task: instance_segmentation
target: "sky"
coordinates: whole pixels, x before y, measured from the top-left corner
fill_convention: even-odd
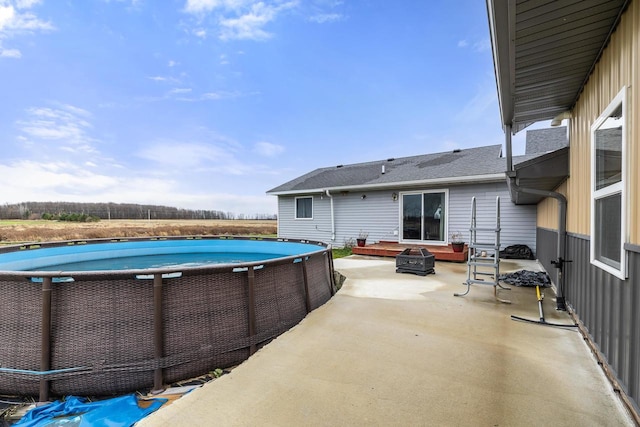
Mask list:
[[[317,168],[446,151],[453,149],[503,143],[485,2],[476,0],[260,0],[0,0],[0,202],[57,201],[135,203],[212,210],[248,215],[277,213],[277,199],[266,191]],[[515,136],[514,155],[524,151]]]

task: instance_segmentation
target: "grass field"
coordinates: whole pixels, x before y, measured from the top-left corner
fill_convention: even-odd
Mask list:
[[[85,223],[39,220],[0,220],[0,244],[6,244],[84,239],[163,236],[204,235],[226,235],[275,237],[277,232],[277,221],[271,220],[107,220],[91,223]]]

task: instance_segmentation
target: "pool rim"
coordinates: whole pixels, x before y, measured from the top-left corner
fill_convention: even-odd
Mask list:
[[[251,267],[255,268],[265,264],[275,264],[308,257],[315,254],[331,250],[333,245],[321,241],[275,237],[214,235],[185,235],[179,236],[118,237],[114,238],[80,239],[42,242],[30,242],[12,245],[0,246],[0,257],[6,253],[29,251],[36,251],[41,249],[90,245],[95,244],[99,245],[113,243],[169,241],[200,241],[204,240],[225,241],[245,241],[304,244],[318,246],[317,250],[305,252],[274,258],[270,258],[262,260],[232,263],[220,263],[195,266],[182,266],[134,269],[94,270],[0,270],[0,277],[24,277],[28,278],[63,277],[86,277],[132,275],[143,276],[157,274],[168,275],[183,272],[191,272],[205,270],[237,271]]]

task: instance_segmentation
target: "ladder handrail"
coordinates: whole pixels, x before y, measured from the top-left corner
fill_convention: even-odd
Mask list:
[[[476,196],[473,196],[471,202],[471,215],[469,232],[469,239],[467,263],[468,267],[466,284],[468,290],[462,294],[453,294],[456,296],[464,296],[469,292],[471,284],[484,284],[494,286],[494,294],[499,301],[508,303],[509,301],[498,298],[497,293],[497,288],[499,286],[500,264],[499,252],[501,244],[500,239],[501,227],[500,196],[496,196],[495,224],[495,228],[483,227],[478,227],[477,214],[477,201]],[[478,231],[484,232],[494,232],[494,242],[486,242],[478,242]],[[492,252],[492,262],[482,262],[490,259],[486,256],[478,257],[478,248],[485,249]],[[478,279],[477,275],[492,276],[493,281]],[[479,266],[481,268],[491,268],[494,272],[478,271]]]

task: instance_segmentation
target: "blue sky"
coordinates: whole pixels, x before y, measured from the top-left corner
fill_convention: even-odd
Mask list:
[[[67,201],[144,203],[249,214],[276,213],[276,198],[264,192],[318,167],[445,151],[450,149],[502,143],[504,138],[500,123],[485,4],[479,0],[432,1],[241,0],[0,0],[0,147],[0,203],[31,201]]]

